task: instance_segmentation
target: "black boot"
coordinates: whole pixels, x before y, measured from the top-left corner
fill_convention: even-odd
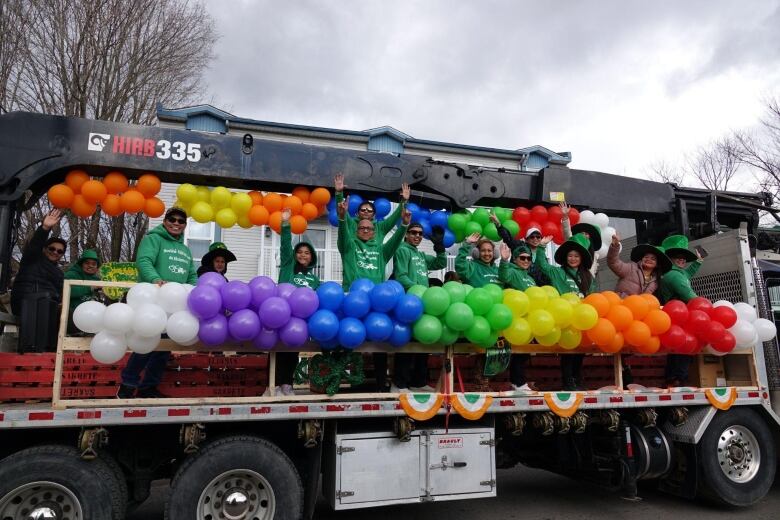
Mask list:
[[[577,380],[573,377],[569,377],[563,380],[563,390],[568,391],[575,391],[579,389]]]
[[[131,399],[135,397],[136,392],[136,388],[123,384],[121,384],[115,396],[120,399]]]
[[[155,387],[146,387],[144,388],[139,388],[137,392],[137,397],[142,398],[163,398],[168,397],[163,394]]]

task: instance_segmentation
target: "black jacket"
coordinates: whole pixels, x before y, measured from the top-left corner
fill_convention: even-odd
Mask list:
[[[43,251],[49,232],[40,225],[24,249],[20,264],[20,268],[13,285],[11,297],[12,312],[16,315],[20,314],[22,301],[25,297],[34,293],[48,293],[59,301],[61,299],[64,280],[64,274],[59,265],[47,259]]]
[[[511,251],[514,251],[517,246],[525,242],[522,240],[514,239],[509,231],[503,226],[498,226],[497,229],[499,235],[503,242],[507,244]],[[532,262],[528,271],[538,286],[551,285],[550,279]],[[545,254],[544,248],[537,248],[539,254]]]

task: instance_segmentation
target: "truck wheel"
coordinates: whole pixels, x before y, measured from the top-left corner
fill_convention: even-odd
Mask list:
[[[718,412],[706,430],[698,446],[701,471],[702,495],[712,500],[734,506],[748,506],[755,503],[766,495],[772,486],[776,470],[776,451],[772,435],[765,421],[753,410],[739,407],[725,412]]]
[[[242,435],[218,439],[208,444],[184,462],[172,480],[170,496],[166,505],[165,520],[296,520],[302,517],[303,501],[303,488],[299,474],[291,461],[278,447],[266,440],[251,436]]]
[[[127,484],[127,479],[121,467],[114,457],[108,451],[100,450],[98,453],[99,459],[107,466],[114,478],[111,484],[112,500],[114,511],[114,520],[124,520],[128,510],[129,492]]]
[[[0,519],[55,518],[59,520],[111,520],[124,517],[112,514],[113,501],[112,486],[115,480],[113,474],[102,460],[85,461],[81,459],[77,448],[58,445],[45,445],[22,450],[0,461]]]

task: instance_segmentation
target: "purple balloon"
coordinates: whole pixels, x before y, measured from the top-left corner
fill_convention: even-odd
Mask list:
[[[317,294],[313,289],[306,287],[297,287],[287,298],[288,303],[290,306],[292,315],[299,318],[307,318],[313,314],[318,309],[319,301]]]
[[[251,280],[248,284],[251,294],[251,301],[254,306],[258,308],[267,299],[277,295],[277,287],[275,283],[271,278],[264,276],[257,276]]]
[[[231,315],[228,322],[229,332],[232,337],[239,341],[245,341],[250,340],[256,337],[260,331],[261,327],[261,323],[258,315],[250,309],[244,309],[236,312]]]
[[[287,323],[291,316],[291,310],[287,301],[278,295],[267,299],[261,304],[258,313],[264,327],[270,329],[278,329]]]
[[[289,298],[290,295],[296,290],[296,286],[292,284],[288,283],[280,283],[277,287],[277,295],[285,299]]]
[[[220,291],[223,305],[228,311],[235,312],[247,308],[250,304],[252,298],[251,291],[246,283],[239,281],[231,281],[221,287]]]
[[[228,338],[228,323],[227,318],[223,315],[219,314],[210,319],[201,321],[200,323],[198,335],[200,341],[209,346],[217,346],[226,342]]]
[[[219,290],[209,285],[199,285],[192,290],[188,296],[188,307],[193,314],[202,319],[208,319],[212,318],[220,312],[222,308],[222,298]]]
[[[308,327],[306,321],[300,318],[295,317],[291,317],[287,324],[282,327],[279,331],[279,337],[286,346],[293,348],[303,346],[307,341],[309,336],[308,331]]]
[[[269,350],[276,346],[278,342],[278,336],[277,331],[263,328],[253,341],[253,346],[259,349],[265,350]]]
[[[218,290],[227,283],[226,279],[221,273],[213,272],[207,272],[200,276],[197,282],[197,286],[211,286]]]

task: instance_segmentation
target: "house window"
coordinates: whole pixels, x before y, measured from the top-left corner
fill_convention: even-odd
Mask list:
[[[185,234],[185,243],[191,250],[194,261],[199,262],[203,256],[207,253],[209,247],[213,242],[221,240],[221,229],[212,222],[201,224],[189,218]]]
[[[330,263],[330,257],[333,253],[328,247],[328,231],[325,226],[321,227],[310,226],[303,235],[292,235],[292,243],[293,249],[300,242],[308,242],[314,246],[318,260],[316,268],[311,272],[323,281],[330,279],[328,268]],[[273,250],[276,252],[275,256],[276,272],[278,273],[281,258],[279,253],[280,249],[279,235],[273,234]]]

